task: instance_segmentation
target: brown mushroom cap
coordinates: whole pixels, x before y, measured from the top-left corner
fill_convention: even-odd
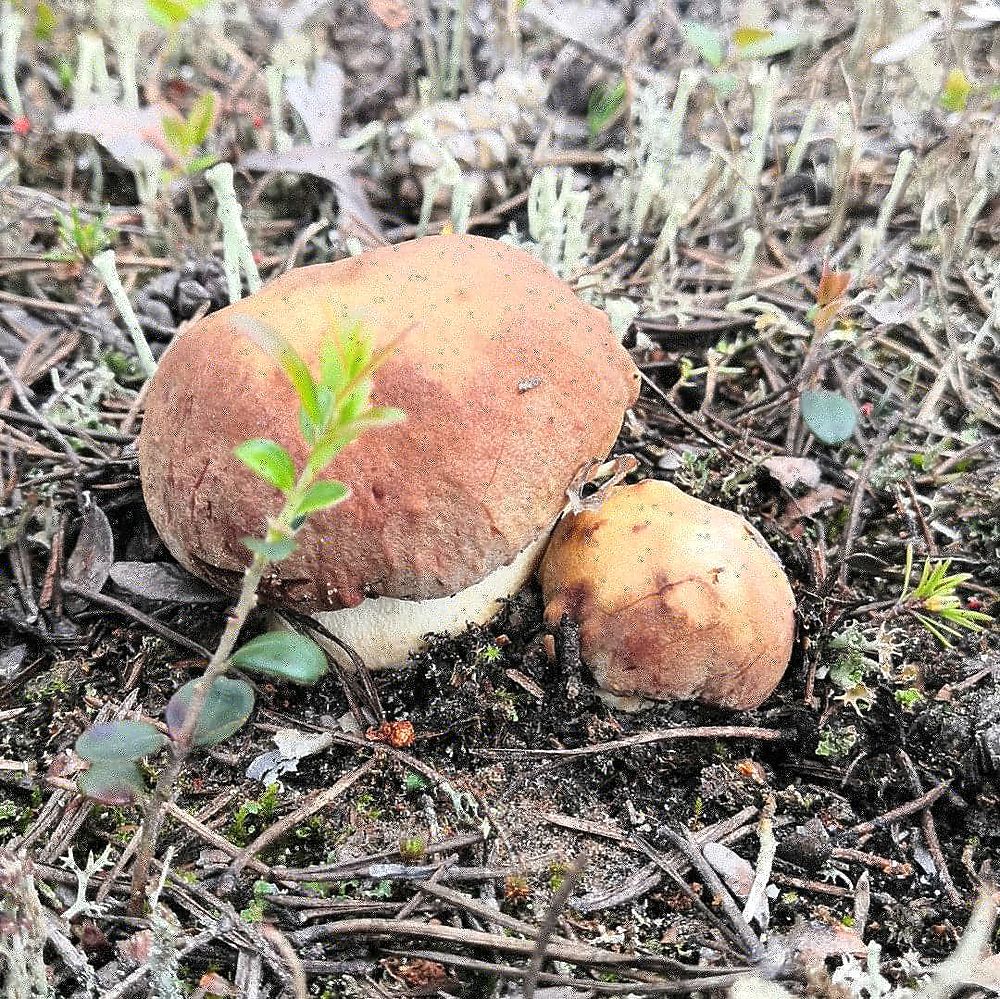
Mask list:
[[[779,560],[758,532],[740,516],[697,499],[662,481],[649,480],[611,490],[599,509],[566,516],[555,529],[540,569],[548,624],[557,625],[565,613],[580,626],[581,653],[602,688],[615,695],[662,700],[697,700],[730,708],[756,708],[773,692],[788,665],[794,640],[794,597]]]
[[[250,438],[267,437],[285,446],[300,465],[306,454],[297,425],[298,403],[283,373],[238,327],[237,317],[251,316],[285,336],[315,372],[321,343],[331,332],[331,316],[361,320],[379,345],[388,343],[413,324],[419,324],[374,377],[374,400],[406,411],[405,422],[370,432],[336,458],[324,476],[346,482],[353,494],[345,503],[310,519],[299,535],[299,549],[263,583],[262,598],[310,612],[350,607],[375,594],[417,600],[453,595],[513,559],[546,529],[563,506],[565,488],[582,461],[607,454],[637,393],[637,371],[601,312],[580,302],[569,288],[531,255],[495,240],[451,235],[380,248],[351,259],[293,270],[257,294],[198,322],[169,347],[149,387],[139,448],[143,490],[152,521],[174,557],[191,571],[230,590],[249,559],[241,539],[260,534],[266,517],[278,508],[278,496],[240,464],[231,449]]]

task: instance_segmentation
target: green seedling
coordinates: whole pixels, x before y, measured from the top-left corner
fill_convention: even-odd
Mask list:
[[[596,86],[589,97],[587,120],[588,131],[592,139],[596,138],[612,124],[618,117],[623,105],[627,90],[625,81],[621,80],[611,88],[600,85]]]
[[[980,632],[994,619],[988,614],[963,606],[957,591],[973,577],[968,573],[950,573],[951,559],[934,561],[926,558],[917,583],[911,588],[913,569],[913,549],[909,545],[904,570],[904,586],[896,605],[895,611],[909,613],[945,647],[950,647],[954,638],[960,638],[963,631]]]
[[[147,0],[146,5],[149,19],[164,29],[174,31],[195,14],[200,12],[206,8],[209,0]]]
[[[215,96],[207,91],[196,100],[187,117],[164,117],[162,121],[163,131],[170,151],[177,163],[181,173],[188,175],[198,173],[215,163],[218,158],[215,154],[198,154],[198,150],[202,147],[210,135],[215,119]]]
[[[232,736],[247,722],[254,708],[254,689],[243,677],[225,675],[233,669],[302,685],[318,683],[328,670],[325,654],[312,640],[293,632],[269,632],[237,648],[237,639],[257,599],[257,590],[266,571],[296,551],[296,536],[311,515],[335,506],[350,494],[346,484],[320,477],[333,458],[366,431],[402,419],[401,411],[371,404],[372,376],[396,345],[376,350],[360,323],[330,325],[339,332],[323,345],[317,379],[300,356],[279,334],[262,324],[244,318],[243,330],[283,371],[295,389],[300,403],[300,430],[308,452],[301,469],[283,445],[257,438],[235,448],[235,455],[257,476],[263,488],[276,490],[284,500],[278,512],[268,520],[263,537],[244,539],[251,558],[237,599],[217,647],[202,676],[183,685],[166,705],[166,737],[147,721],[117,721],[91,727],[80,736],[75,751],[90,765],[78,780],[79,791],[88,797],[111,805],[140,801],[144,808],[143,832],[133,873],[132,912],[141,911],[165,810],[189,756],[196,750],[211,748]],[[168,748],[171,756],[150,793],[140,763]]]
[[[105,227],[103,214],[95,216],[88,221],[82,218],[77,207],[73,206],[68,215],[60,211],[55,212],[58,248],[48,254],[49,259],[59,261],[85,264],[92,262],[97,255],[110,247],[112,242],[112,233]]]

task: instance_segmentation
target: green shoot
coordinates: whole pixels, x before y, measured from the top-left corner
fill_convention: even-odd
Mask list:
[[[904,585],[896,606],[913,616],[944,646],[951,647],[951,638],[960,638],[963,630],[974,632],[982,631],[994,618],[982,612],[963,607],[957,591],[972,578],[970,573],[950,573],[951,559],[934,561],[926,559],[916,585],[911,587],[913,568],[913,547],[908,545],[904,576]]]
[[[177,117],[164,117],[162,122],[164,134],[168,145],[184,174],[194,174],[212,165],[219,158],[212,154],[196,155],[198,150],[205,142],[210,134],[215,118],[215,96],[207,91],[195,101],[187,118]]]
[[[207,7],[208,0],[147,0],[146,5],[148,14],[151,20],[159,26],[172,31],[177,29],[194,14],[199,12]]]
[[[68,262],[89,263],[100,253],[110,247],[113,236],[105,226],[103,215],[97,215],[88,222],[82,218],[77,207],[73,205],[68,216],[63,212],[56,210],[57,235],[58,247],[49,254],[49,259]]]
[[[623,104],[626,94],[626,83],[622,79],[618,84],[609,88],[602,85],[595,87],[590,96],[588,107],[587,120],[588,132],[592,138],[597,138],[603,131],[609,127],[618,116]]]

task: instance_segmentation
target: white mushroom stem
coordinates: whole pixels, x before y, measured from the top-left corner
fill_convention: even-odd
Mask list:
[[[406,662],[410,655],[425,648],[427,634],[458,634],[471,624],[486,624],[500,609],[502,600],[515,594],[528,582],[539,562],[550,532],[546,531],[518,555],[513,562],[497,569],[476,583],[452,596],[418,601],[381,597],[367,599],[354,607],[312,615],[327,630],[358,652],[368,668],[378,669]]]

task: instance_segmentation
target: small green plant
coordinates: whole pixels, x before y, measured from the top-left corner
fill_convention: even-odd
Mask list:
[[[923,693],[918,689],[914,687],[899,689],[894,692],[894,697],[897,703],[902,707],[904,711],[912,712],[924,699]]]
[[[503,657],[503,651],[499,646],[494,643],[489,643],[477,651],[476,658],[481,662],[485,664],[491,664],[499,662]]]
[[[266,911],[268,897],[278,892],[276,886],[264,880],[256,880],[253,886],[253,896],[247,907],[240,911],[240,915],[244,922],[255,924],[263,922]]]
[[[627,91],[625,80],[621,80],[611,88],[601,85],[596,86],[589,97],[587,119],[588,132],[592,138],[596,138],[614,122],[620,113]]]
[[[234,814],[231,826],[231,837],[238,846],[245,846],[258,831],[261,826],[266,825],[275,815],[278,803],[280,787],[276,782],[267,786],[262,794],[256,799],[251,799],[242,803]]]
[[[164,135],[170,150],[177,162],[181,172],[185,174],[197,173],[212,165],[219,158],[213,154],[198,155],[198,150],[205,142],[210,134],[215,118],[215,96],[210,92],[206,92],[195,101],[187,117],[164,117],[162,122]]]
[[[831,726],[823,728],[815,751],[818,756],[829,758],[839,758],[847,755],[857,743],[859,736],[856,728],[852,724],[843,726]]]
[[[951,647],[951,639],[961,637],[963,631],[979,632],[994,621],[988,614],[962,606],[958,590],[973,577],[968,573],[950,573],[951,559],[934,561],[929,558],[925,560],[920,576],[915,586],[911,586],[913,571],[913,547],[908,545],[904,575],[904,586],[894,609],[896,613],[907,613],[914,618],[944,646]]]
[[[178,28],[193,15],[203,10],[207,7],[209,0],[147,0],[146,6],[149,17],[152,21],[161,27],[172,31]]]
[[[233,668],[299,684],[316,684],[328,671],[327,657],[315,642],[296,632],[269,632],[237,648],[237,640],[255,603],[264,572],[296,551],[296,536],[311,515],[340,503],[350,494],[346,484],[319,477],[334,457],[367,430],[402,419],[401,411],[371,405],[372,374],[395,347],[395,343],[377,351],[359,322],[345,326],[332,320],[331,327],[339,332],[322,346],[319,379],[315,378],[301,357],[278,333],[245,317],[242,330],[281,368],[295,389],[300,403],[299,426],[309,454],[301,470],[286,449],[272,440],[253,439],[235,449],[236,456],[268,487],[276,489],[284,499],[280,511],[268,519],[264,536],[243,541],[252,557],[224,631],[203,675],[185,684],[171,698],[166,709],[167,737],[146,721],[124,720],[91,726],[77,739],[76,753],[90,765],[77,781],[80,792],[110,805],[141,801],[144,807],[142,834],[133,871],[131,911],[140,912],[166,808],[189,756],[197,749],[209,748],[229,738],[246,723],[254,707],[254,690],[244,679],[225,675]],[[171,759],[161,771],[151,794],[147,789],[139,762],[169,747]]]
[[[401,838],[399,845],[399,851],[404,863],[415,864],[422,860],[426,856],[427,842],[425,838],[421,836],[408,836]]]
[[[356,797],[353,804],[354,809],[359,816],[370,821],[377,821],[382,815],[382,810],[379,806],[375,797],[370,792],[364,792]]]
[[[939,99],[942,109],[953,112],[960,112],[966,109],[972,88],[971,84],[962,69],[954,68],[948,75],[944,83]]]
[[[77,207],[73,206],[68,215],[56,209],[57,236],[58,248],[48,254],[49,259],[68,262],[89,263],[100,253],[110,247],[112,242],[112,235],[106,227],[103,214],[97,215],[88,221],[82,218]]]
[[[404,778],[403,785],[404,791],[408,794],[415,794],[426,790],[428,786],[427,781],[419,774],[411,771],[406,774]]]
[[[565,862],[557,861],[551,864],[549,868],[549,885],[550,889],[553,893],[558,892],[563,885],[567,873],[569,868]]]

